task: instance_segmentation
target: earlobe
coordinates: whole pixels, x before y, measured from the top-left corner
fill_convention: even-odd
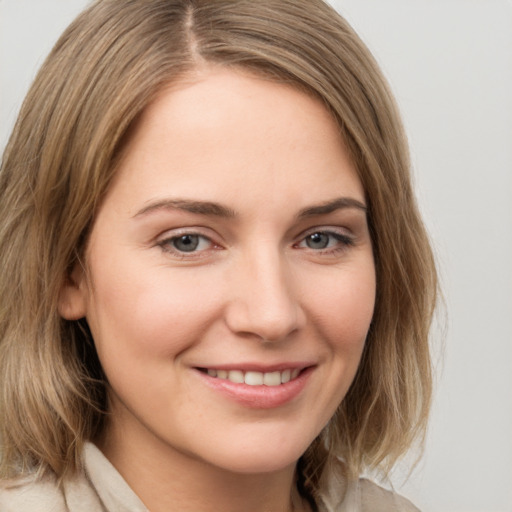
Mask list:
[[[58,307],[59,314],[66,320],[77,320],[86,316],[87,307],[86,306],[87,287],[85,281],[84,271],[82,267],[77,264],[66,278],[59,292]]]

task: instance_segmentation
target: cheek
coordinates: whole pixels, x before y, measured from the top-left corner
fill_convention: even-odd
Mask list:
[[[96,285],[90,301],[88,319],[100,358],[108,365],[107,359],[122,358],[127,364],[130,357],[135,360],[173,358],[192,345],[200,338],[201,332],[215,314],[216,305],[219,301],[214,298],[214,290],[208,289],[208,281],[185,273],[177,273],[160,268],[157,272],[118,263],[113,272],[97,272],[95,276]]]
[[[376,286],[374,268],[372,263],[362,268],[342,274],[339,279],[332,279],[324,286],[314,288],[311,293],[312,314],[315,318],[317,327],[321,329],[323,337],[330,345],[333,351],[359,358],[373,316]]]

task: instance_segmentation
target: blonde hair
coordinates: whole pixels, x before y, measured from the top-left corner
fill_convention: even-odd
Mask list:
[[[359,370],[350,389],[330,423],[302,457],[299,464],[302,491],[312,497],[322,490],[321,474],[339,467],[351,478],[367,468],[390,468],[425,431],[431,396],[431,373],[428,334],[436,299],[437,282],[433,256],[412,192],[407,144],[393,98],[371,54],[343,18],[320,0],[99,0],[82,13],[63,34],[42,67],[26,99],[3,157],[0,173],[0,251],[2,263],[0,274],[0,393],[1,476],[11,476],[36,469],[65,476],[78,468],[83,441],[95,438],[101,432],[106,406],[105,380],[85,321],[69,322],[59,317],[57,306],[58,295],[70,269],[82,253],[96,211],[110,183],[129,130],[162,87],[181,79],[201,61],[249,69],[276,81],[288,83],[321,99],[338,122],[339,128],[355,162],[367,196],[369,222],[374,249],[377,280],[376,307]]]

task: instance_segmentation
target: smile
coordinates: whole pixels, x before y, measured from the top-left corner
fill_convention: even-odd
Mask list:
[[[225,367],[217,368],[195,367],[196,373],[207,386],[228,400],[233,401],[244,407],[256,409],[270,409],[283,406],[297,398],[305,388],[316,368],[317,364],[283,365],[279,367],[264,368],[251,365]]]
[[[287,383],[292,380],[296,379],[300,372],[300,368],[296,368],[292,369],[286,369],[282,371],[262,372],[254,371],[232,370],[226,370],[208,369],[204,370],[209,376],[239,384],[245,384],[251,386],[268,386],[272,387]]]

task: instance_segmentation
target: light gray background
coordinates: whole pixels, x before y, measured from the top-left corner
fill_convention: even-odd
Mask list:
[[[419,199],[437,250],[448,314],[443,364],[438,364],[437,392],[425,457],[406,484],[402,486],[404,470],[398,470],[394,478],[395,485],[425,512],[512,512],[512,123],[512,2],[508,0],[331,0],[359,32],[379,60],[397,96],[410,137]],[[0,0],[0,151],[4,146],[19,106],[37,68],[57,37],[79,10],[87,4],[87,0]],[[439,335],[434,340],[436,354],[441,354]]]

